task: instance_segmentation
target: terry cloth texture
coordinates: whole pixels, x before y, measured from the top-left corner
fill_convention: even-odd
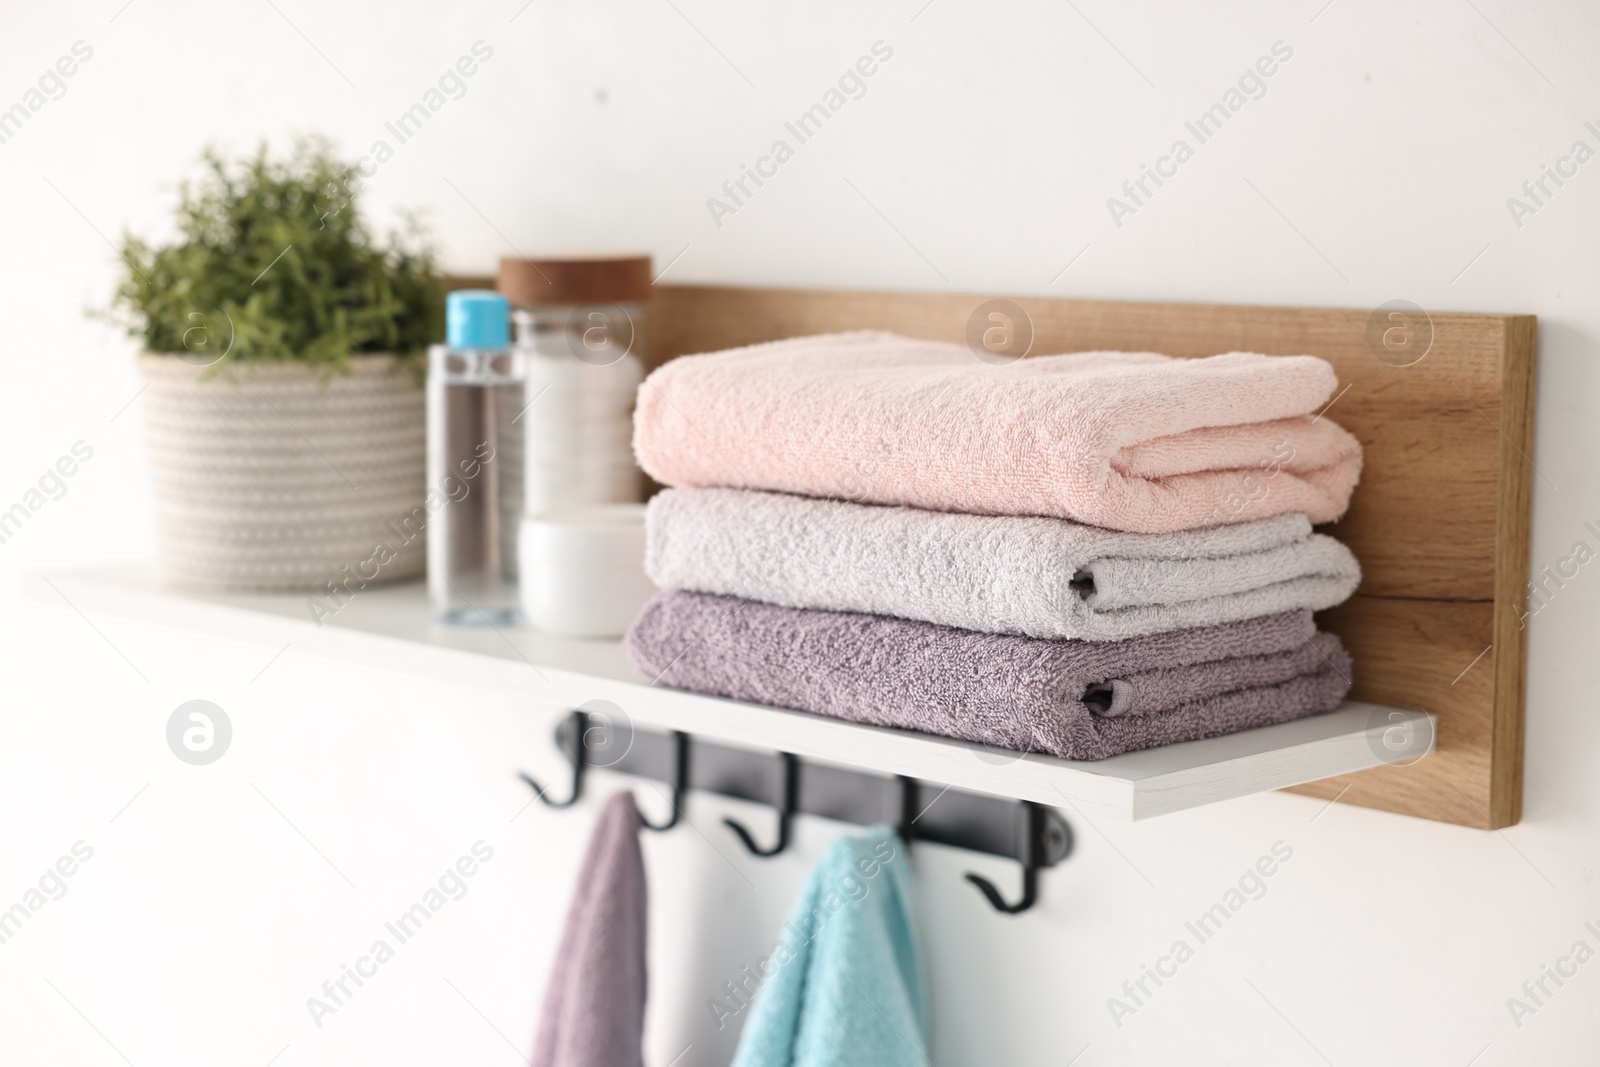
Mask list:
[[[1331,366],[1317,357],[1232,353],[1197,359],[1176,359],[1152,353],[1095,352],[1024,359],[1001,367],[982,362],[961,345],[914,340],[881,331],[800,338],[673,360],[653,372],[641,387],[635,411],[634,449],[645,471],[668,486],[757,489],[978,514],[1047,515],[1116,530],[1159,534],[1301,511],[1319,524],[1342,516],[1360,473],[1360,446],[1354,437],[1325,418],[1313,418],[1338,385]]]
[[[643,861],[638,839],[641,820],[631,793],[624,791],[609,797],[600,813],[581,866],[556,958],[547,985],[531,1067],[642,1067],[642,1041],[646,995],[646,945],[647,893]]]
[[[728,489],[670,489],[657,494],[648,505],[646,570],[657,587],[736,596],[784,606],[888,615],[991,633],[1101,641],[1213,625],[1304,608],[1319,610],[1344,602],[1359,584],[1360,569],[1351,551],[1330,537],[1313,533],[1304,514],[1288,514],[1246,523],[1168,534],[1121,534],[1054,518],[967,515]]]
[[[1053,641],[976,632],[876,615],[795,609],[706,594],[672,591],[657,595],[636,619],[627,637],[627,650],[641,671],[669,686],[741,700],[796,709],[862,723],[903,728],[1019,751],[1039,751],[1071,759],[1096,760],[1127,751],[1219,735],[1333,710],[1350,688],[1350,660],[1334,635],[1316,632],[1309,610],[1114,642]]]
[[[762,970],[766,976],[741,1035],[733,1067],[928,1067],[927,1010],[910,905],[910,876],[901,841],[888,827],[874,826],[863,835],[838,837],[829,844],[793,907],[777,946]]]

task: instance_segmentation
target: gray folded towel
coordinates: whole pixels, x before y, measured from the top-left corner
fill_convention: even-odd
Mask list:
[[[649,602],[627,635],[627,650],[642,672],[669,686],[865,723],[906,728],[1018,751],[1039,751],[1081,761],[1280,722],[1333,710],[1350,688],[1350,660],[1335,636],[1317,632],[1308,610],[1114,642],[1059,641],[983,633],[877,615],[803,610],[725,597],[671,590]]]
[[[658,587],[734,596],[786,606],[888,615],[991,633],[1104,641],[1225,623],[1305,608],[1319,610],[1340,603],[1353,594],[1361,575],[1351,551],[1332,538],[1313,533],[1305,515],[1294,513],[1245,523],[1164,534],[1125,534],[1054,518],[968,515],[731,489],[669,489],[654,496],[647,510],[647,572]]]

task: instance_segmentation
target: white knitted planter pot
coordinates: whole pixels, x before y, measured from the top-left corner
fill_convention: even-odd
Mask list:
[[[168,578],[182,584],[238,590],[314,590],[357,573],[360,580],[381,582],[418,576],[425,566],[424,536],[414,532],[406,543],[407,522],[422,505],[425,489],[425,399],[411,372],[386,355],[353,356],[350,371],[323,379],[321,370],[293,363],[235,365],[218,374],[167,355],[142,355],[137,363],[146,387],[143,402],[156,496],[161,555]],[[373,560],[379,543],[398,553],[384,563]]]

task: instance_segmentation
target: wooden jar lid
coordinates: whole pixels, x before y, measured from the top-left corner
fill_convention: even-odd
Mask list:
[[[558,257],[535,259],[501,258],[496,287],[514,306],[533,307],[638,302],[648,299],[651,287],[651,259],[649,255],[632,256]]]

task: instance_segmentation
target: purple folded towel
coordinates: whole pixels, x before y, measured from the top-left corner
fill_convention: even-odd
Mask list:
[[[624,791],[610,797],[602,808],[582,863],[556,958],[549,977],[531,1067],[642,1067],[642,1040],[646,993],[646,881],[638,838],[641,820],[631,793]]]
[[[728,597],[669,590],[648,603],[627,635],[628,652],[641,671],[673,687],[872,724],[904,728],[1020,751],[1039,751],[1082,761],[1281,722],[1333,710],[1350,688],[1350,661],[1335,635],[1317,632],[1309,610],[1112,642],[1061,641],[982,633],[877,615],[786,608]]]

